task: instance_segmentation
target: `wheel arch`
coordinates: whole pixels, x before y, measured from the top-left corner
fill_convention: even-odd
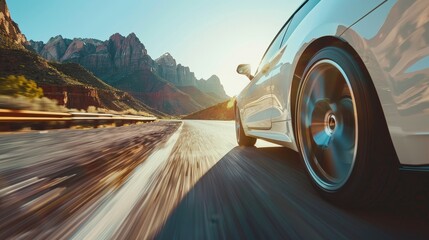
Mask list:
[[[292,81],[290,92],[290,101],[292,128],[294,129],[293,133],[297,147],[299,148],[299,144],[295,129],[296,127],[296,102],[299,88],[302,76],[308,63],[311,59],[316,53],[324,48],[329,47],[338,47],[346,51],[353,56],[356,63],[360,65],[362,69],[370,79],[369,80],[376,103],[378,108],[381,112],[381,122],[390,145],[392,148],[394,161],[398,164],[400,163],[397,153],[392,141],[392,136],[388,129],[387,120],[382,107],[380,98],[376,89],[374,85],[374,82],[368,70],[361,57],[355,49],[345,40],[339,37],[335,36],[325,36],[315,40],[305,48],[298,61],[295,68]]]
[[[295,68],[292,81],[290,99],[291,115],[292,125],[295,129],[296,109],[296,102],[300,83],[307,64],[314,55],[319,51],[326,47],[335,46],[333,47],[338,47],[346,51],[352,55],[359,65],[369,74],[361,58],[358,53],[354,50],[352,46],[348,44],[345,40],[339,37],[335,36],[325,36],[315,40],[308,45],[300,56]],[[381,103],[377,94],[378,103]],[[295,139],[297,139],[295,134]]]

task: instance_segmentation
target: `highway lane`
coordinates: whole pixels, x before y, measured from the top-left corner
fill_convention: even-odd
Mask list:
[[[158,232],[154,237],[158,239],[315,239],[404,239],[417,238],[428,239],[429,211],[422,204],[429,205],[427,196],[419,199],[418,206],[412,202],[408,205],[401,206],[395,205],[369,210],[357,210],[343,209],[329,203],[320,198],[309,183],[297,153],[282,147],[259,140],[255,148],[236,147],[234,128],[234,122],[198,121],[186,121],[177,145],[163,173],[159,176],[153,191],[155,196],[149,208],[133,210],[133,216],[119,236],[130,238],[145,237],[153,238],[152,232]],[[158,231],[157,229],[165,219],[167,223]],[[157,215],[156,221],[149,219],[153,214]],[[169,212],[180,198],[172,213]]]
[[[117,201],[117,194],[126,189],[128,194],[132,193],[133,187],[126,184],[138,173],[143,174],[149,171],[149,176],[153,171],[153,161],[147,162],[148,158],[155,153],[161,152],[162,148],[177,130],[182,122],[160,122],[133,126],[102,129],[80,130],[60,130],[0,135],[0,239],[16,238],[53,239],[68,239],[98,212],[103,209],[104,203]],[[144,171],[135,171],[144,164]],[[147,176],[143,176],[138,179],[147,181]],[[168,158],[161,155],[161,160]]]
[[[258,140],[257,148],[234,147],[211,167],[186,195],[175,210],[168,218],[166,224],[157,235],[156,239],[317,239],[427,239],[429,235],[428,210],[420,205],[402,206],[396,205],[367,210],[360,210],[342,209],[323,200],[313,189],[306,175],[297,153],[286,148],[265,144]],[[196,128],[201,128],[200,123],[187,123]],[[234,139],[233,134],[225,134],[224,139]],[[428,205],[427,196],[419,202]],[[228,132],[233,132],[232,122]]]
[[[3,179],[0,188],[1,211],[0,236],[42,239],[50,238],[99,239],[238,239],[303,239],[394,239],[429,238],[429,212],[427,207],[429,200],[428,195],[419,195],[417,201],[404,206],[391,205],[369,210],[356,210],[339,208],[323,200],[316,194],[305,175],[296,152],[260,140],[254,148],[237,147],[235,140],[234,123],[221,121],[184,121],[183,126],[179,123],[164,122],[119,128],[78,131],[63,130],[46,134],[33,133],[29,134],[0,136],[0,172]],[[77,167],[69,162],[81,163],[98,162],[92,167]],[[101,156],[109,156],[108,164],[100,164]],[[9,186],[15,186],[16,191],[5,195],[6,191]],[[79,158],[71,157],[73,152],[79,152]],[[26,170],[29,158],[33,162]],[[49,151],[36,151],[43,147]]]

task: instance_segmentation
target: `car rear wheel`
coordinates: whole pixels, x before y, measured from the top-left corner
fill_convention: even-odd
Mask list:
[[[235,129],[237,142],[239,146],[254,146],[256,142],[256,138],[246,136],[243,129],[241,120],[238,107],[236,107],[235,110]]]
[[[320,193],[328,199],[349,205],[369,205],[385,198],[391,190],[389,186],[396,170],[394,152],[381,109],[373,87],[368,74],[354,58],[351,54],[342,49],[334,47],[328,47],[315,54],[306,67],[298,93],[296,119],[296,133],[300,152],[308,174],[313,184]]]

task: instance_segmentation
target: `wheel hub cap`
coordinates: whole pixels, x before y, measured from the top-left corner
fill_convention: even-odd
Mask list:
[[[325,123],[325,128],[328,133],[328,134],[332,134],[334,132],[336,125],[336,119],[334,114],[331,113],[327,115],[328,117],[327,116],[327,121]]]
[[[341,67],[331,60],[321,60],[312,67],[304,78],[298,105],[298,138],[300,145],[300,149],[309,172],[317,184],[323,188],[329,190],[336,190],[345,184],[352,172],[356,155],[357,143],[357,117],[354,97],[349,80]]]

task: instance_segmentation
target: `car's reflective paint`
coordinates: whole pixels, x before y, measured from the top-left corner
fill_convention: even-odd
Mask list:
[[[287,31],[286,36],[277,52],[272,58],[268,67],[262,66],[256,76],[237,98],[237,105],[241,111],[241,115],[246,135],[257,137],[276,142],[297,150],[295,139],[293,121],[296,87],[299,83],[303,59],[307,58],[307,50],[315,46],[324,47],[333,39],[347,43],[359,55],[370,75],[378,94],[395,148],[401,164],[412,165],[429,164],[429,34],[429,5],[427,1],[401,1],[389,0],[365,1],[357,0],[343,1],[339,0],[315,1],[310,0],[305,4],[316,3],[291,32]],[[269,68],[265,73],[260,71],[265,68]]]
[[[341,36],[355,49],[363,60],[372,78],[380,99],[395,149],[402,164],[416,165],[429,164],[429,61],[427,61],[429,54],[429,3],[423,0],[417,1],[397,1],[391,0],[374,11],[361,21],[354,25]],[[368,29],[369,24],[372,28]]]

